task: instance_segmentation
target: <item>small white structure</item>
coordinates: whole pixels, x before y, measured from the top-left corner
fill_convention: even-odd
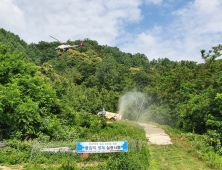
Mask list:
[[[6,143],[5,143],[2,141],[0,141],[0,148],[3,149],[7,146]]]
[[[104,107],[103,110],[101,112],[97,112],[99,113],[97,114],[105,117],[111,120],[113,120],[117,121],[122,119],[122,115],[115,113],[105,111]]]
[[[75,153],[77,151],[75,150],[69,150],[72,148],[68,147],[61,147],[57,148],[44,148],[40,149],[40,152],[56,152],[54,153],[61,152],[71,152]]]

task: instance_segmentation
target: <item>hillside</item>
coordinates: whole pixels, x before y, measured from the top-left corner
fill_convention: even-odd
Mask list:
[[[66,52],[62,53],[57,53],[55,49],[59,44],[58,42],[46,42],[42,41],[37,44],[33,43],[29,44],[22,40],[18,36],[3,29],[0,30],[0,139],[9,140],[15,139],[21,141],[25,140],[42,138],[50,140],[66,140],[68,135],[71,140],[76,138],[87,139],[91,136],[105,136],[104,130],[111,131],[122,125],[114,122],[113,125],[107,125],[105,119],[102,124],[98,123],[101,118],[95,115],[104,108],[108,111],[115,112],[119,111],[121,105],[119,102],[124,100],[126,103],[122,113],[124,119],[148,122],[152,121],[160,124],[169,125],[185,133],[188,132],[202,135],[206,135],[205,143],[213,147],[214,153],[221,154],[222,131],[221,126],[222,82],[221,78],[222,72],[222,60],[218,59],[221,55],[222,45],[214,46],[208,54],[203,50],[199,53],[206,62],[199,64],[193,61],[171,61],[165,58],[150,61],[149,57],[139,53],[133,54],[121,52],[119,48],[99,45],[96,41],[88,39],[84,39],[84,46],[70,49]],[[80,43],[80,40],[72,41],[69,40],[65,43],[72,45]],[[110,136],[114,136],[118,133],[122,135],[126,133],[123,128],[121,132],[116,132]],[[130,134],[132,139],[135,138],[134,134]],[[139,135],[141,139],[143,135]]]

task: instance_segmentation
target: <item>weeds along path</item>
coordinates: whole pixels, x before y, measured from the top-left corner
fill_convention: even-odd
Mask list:
[[[148,140],[151,157],[151,159],[150,170],[178,170],[182,169],[187,170],[209,170],[213,169],[209,167],[206,163],[202,162],[190,154],[191,150],[194,149],[194,148],[185,144],[181,141],[177,141],[173,143],[172,144],[171,139],[168,134],[166,134],[164,130],[154,125],[150,124],[143,123],[139,123],[140,125],[144,127]]]

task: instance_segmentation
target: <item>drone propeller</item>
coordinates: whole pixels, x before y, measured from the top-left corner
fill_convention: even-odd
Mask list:
[[[62,44],[64,44],[62,42],[55,38],[50,35],[50,37],[58,41]]]

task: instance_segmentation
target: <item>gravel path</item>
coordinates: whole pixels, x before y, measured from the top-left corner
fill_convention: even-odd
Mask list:
[[[24,168],[21,166],[12,166],[12,168],[4,166],[0,166],[0,169],[5,170],[22,170]]]
[[[148,142],[152,144],[159,145],[168,145],[172,144],[170,136],[162,129],[154,125],[150,124],[142,123],[138,123],[142,126],[143,126],[146,133],[146,137],[148,138]]]

